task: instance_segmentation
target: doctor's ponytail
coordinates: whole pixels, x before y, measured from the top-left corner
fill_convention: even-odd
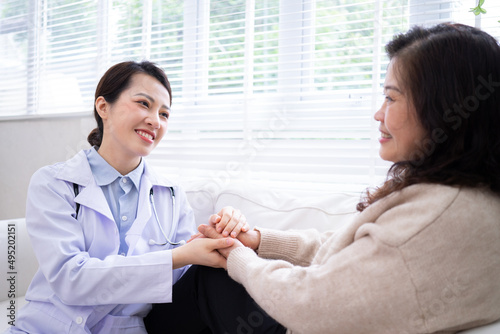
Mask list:
[[[96,89],[94,103],[94,114],[97,124],[97,128],[93,129],[87,137],[87,141],[93,146],[100,146],[103,138],[103,122],[95,106],[95,102],[101,95],[108,103],[112,104],[117,101],[122,92],[127,89],[133,75],[137,73],[144,73],[149,75],[158,80],[168,91],[170,98],[170,105],[172,101],[172,91],[167,76],[162,69],[153,63],[148,61],[137,62],[131,61],[127,61],[115,65],[108,69],[99,82]]]
[[[90,132],[87,138],[87,140],[90,144],[92,146],[100,146],[102,142],[102,131],[97,127]]]

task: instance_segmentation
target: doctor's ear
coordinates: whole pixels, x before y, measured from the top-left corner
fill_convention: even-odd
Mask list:
[[[105,99],[103,96],[100,96],[96,99],[95,104],[95,108],[99,115],[100,115],[101,119],[106,119],[109,111],[109,104]]]

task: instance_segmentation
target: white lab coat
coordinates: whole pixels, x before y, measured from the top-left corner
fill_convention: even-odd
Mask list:
[[[150,245],[148,240],[152,239],[159,243],[165,242],[152,209],[149,194],[154,188],[154,200],[159,219],[167,236],[174,230],[172,241],[187,240],[196,230],[194,215],[182,190],[165,179],[155,174],[146,163],[140,185],[137,217],[126,236],[129,249],[127,256],[118,255],[119,245],[119,231],[101,188],[96,184],[88,162],[85,149],[66,162],[42,168],[33,175],[29,186],[26,217],[26,221],[32,244],[40,266],[25,296],[29,303],[19,311],[15,327],[31,333],[121,333],[145,333],[142,319],[151,308],[151,303],[171,302],[172,285],[177,281],[187,268],[172,270],[171,246]],[[175,192],[175,216],[172,223],[172,208],[171,185]],[[113,316],[109,313],[119,305],[123,305],[118,315]],[[77,220],[75,220],[75,201],[81,204]],[[80,185],[80,192],[75,199],[73,183]],[[17,328],[11,327],[13,333]]]

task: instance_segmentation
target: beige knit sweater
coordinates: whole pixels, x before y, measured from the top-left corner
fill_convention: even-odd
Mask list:
[[[392,334],[429,333],[450,333],[492,322],[500,318],[500,197],[483,189],[458,188],[438,185],[422,184],[408,187],[377,202],[355,217],[352,223],[340,231],[321,234],[315,230],[283,231],[260,229],[262,237],[258,255],[249,248],[238,248],[231,252],[228,261],[228,271],[231,277],[245,286],[248,292],[265,311],[288,329],[288,333],[320,334],[331,333],[339,334],[388,333]],[[246,323],[258,327],[260,317],[256,314]],[[304,221],[305,230],[309,222]]]

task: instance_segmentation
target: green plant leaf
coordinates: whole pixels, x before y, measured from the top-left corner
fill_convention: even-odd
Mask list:
[[[480,14],[480,12],[478,8],[476,6],[475,8],[471,8],[470,11],[471,12],[475,15],[476,15],[476,16]]]
[[[485,0],[479,0],[478,5],[475,7],[470,9],[470,12],[474,13],[474,15],[486,14],[488,12],[480,6],[482,6],[484,4]]]

